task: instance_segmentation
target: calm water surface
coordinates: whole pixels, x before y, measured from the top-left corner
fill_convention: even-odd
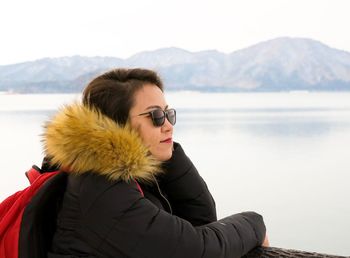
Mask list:
[[[350,230],[350,183],[350,93],[308,93],[304,92],[286,93],[233,94],[178,92],[167,94],[167,102],[178,110],[178,121],[175,128],[174,139],[180,142],[206,181],[216,201],[219,218],[242,211],[253,210],[263,214],[268,230],[271,245],[275,246],[342,255],[350,255],[350,238],[348,234]],[[0,95],[0,151],[1,155],[0,164],[0,199],[28,185],[24,172],[33,164],[40,164],[42,157],[40,138],[43,123],[64,103],[68,103],[78,99],[80,95]]]

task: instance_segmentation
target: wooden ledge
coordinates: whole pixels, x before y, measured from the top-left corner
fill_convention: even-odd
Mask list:
[[[246,258],[271,258],[284,257],[288,258],[295,257],[305,258],[307,257],[332,258],[339,258],[350,257],[350,256],[339,256],[333,255],[323,254],[312,252],[307,252],[296,250],[287,249],[272,247],[258,247],[249,252],[248,254],[243,257]]]

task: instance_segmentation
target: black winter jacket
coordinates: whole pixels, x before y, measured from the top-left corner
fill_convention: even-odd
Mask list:
[[[81,105],[77,104],[64,108],[52,121],[47,124],[44,139],[46,154],[51,157],[52,161],[68,171],[68,183],[57,219],[57,223],[49,258],[72,257],[105,257],[192,258],[227,258],[240,257],[256,246],[262,244],[265,234],[265,226],[261,216],[253,212],[240,213],[217,221],[214,201],[205,183],[190,160],[185,154],[180,145],[175,143],[172,159],[162,164],[151,157],[137,134],[127,127],[121,127],[106,117]]]

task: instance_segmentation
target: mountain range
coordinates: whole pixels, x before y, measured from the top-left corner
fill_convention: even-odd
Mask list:
[[[51,92],[80,92],[89,81],[96,76],[108,70],[119,67],[141,67],[155,69],[161,76],[165,83],[167,89],[174,90],[229,91],[287,91],[298,90],[323,91],[350,90],[350,53],[345,51],[332,48],[320,42],[311,39],[282,37],[259,43],[250,47],[227,54],[213,50],[193,52],[178,48],[165,48],[152,51],[141,52],[126,59],[111,57],[90,57],[76,56],[56,58],[46,58],[28,62],[0,66],[0,91],[4,91],[24,93]]]

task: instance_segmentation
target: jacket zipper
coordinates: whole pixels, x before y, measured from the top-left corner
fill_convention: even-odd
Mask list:
[[[163,194],[161,190],[157,180],[154,176],[155,175],[152,175],[156,185],[159,193],[163,200],[167,203],[170,213],[171,214],[173,214],[172,208],[170,202],[168,200]]]

